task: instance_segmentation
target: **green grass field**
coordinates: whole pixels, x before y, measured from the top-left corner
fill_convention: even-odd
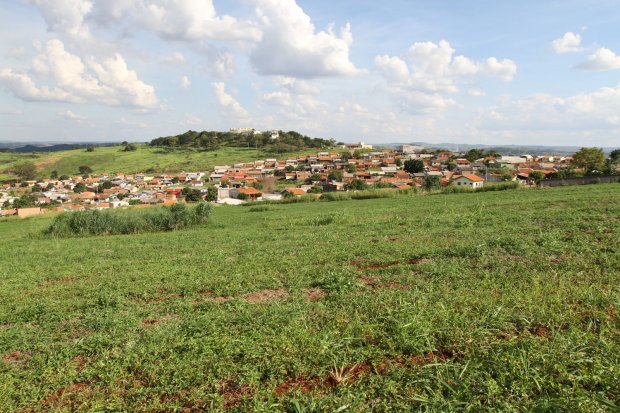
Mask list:
[[[0,411],[266,411],[473,411],[527,412],[532,411],[596,412],[617,411],[620,395],[620,184],[563,188],[297,204],[215,208],[210,223],[184,231],[137,235],[51,239],[41,234],[52,220],[50,216],[0,222]]]
[[[8,170],[16,163],[27,161],[32,161],[37,165],[42,176],[49,177],[51,171],[55,170],[60,174],[77,174],[79,166],[85,165],[91,167],[95,173],[105,173],[120,172],[129,173],[144,172],[151,169],[157,172],[174,172],[202,170],[208,170],[217,165],[231,165],[235,163],[246,162],[269,158],[285,159],[290,155],[307,154],[318,150],[301,150],[295,153],[276,154],[253,149],[241,148],[223,148],[216,151],[204,151],[188,148],[169,152],[164,148],[158,148],[145,145],[137,145],[138,151],[122,152],[122,146],[106,147],[97,147],[94,152],[87,152],[83,149],[51,153],[24,154],[10,153],[0,153],[0,180],[15,178]]]

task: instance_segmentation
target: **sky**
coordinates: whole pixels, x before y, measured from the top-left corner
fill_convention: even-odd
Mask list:
[[[193,130],[226,130],[239,127],[298,131],[307,135],[349,142],[393,143],[400,142],[591,146],[620,147],[620,6],[617,0],[462,0],[387,0],[67,0],[0,0],[0,141],[143,141]]]

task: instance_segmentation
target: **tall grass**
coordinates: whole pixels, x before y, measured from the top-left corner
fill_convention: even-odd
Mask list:
[[[452,185],[447,187],[442,188],[439,193],[445,194],[460,193],[469,193],[488,192],[509,190],[520,189],[520,183],[515,181],[509,182],[503,182],[490,184],[486,184],[482,187],[477,188],[473,188],[464,186],[461,187]]]
[[[141,209],[112,210],[102,211],[95,210],[63,213],[57,216],[49,227],[45,230],[44,234],[57,237],[76,235],[109,235],[134,234],[148,232],[173,231],[206,222],[211,213],[212,208],[210,204],[202,202],[192,207],[188,207],[184,204],[176,204],[168,207]]]

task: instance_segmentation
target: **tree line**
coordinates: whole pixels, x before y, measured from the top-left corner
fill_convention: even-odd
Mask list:
[[[303,148],[329,148],[334,146],[335,142],[333,139],[328,140],[319,138],[312,138],[294,131],[285,132],[281,131],[276,139],[272,139],[272,132],[252,133],[245,133],[206,131],[199,132],[190,130],[182,134],[174,136],[162,137],[154,139],[150,142],[150,146],[171,147],[184,147],[201,148],[207,150],[216,150],[222,147],[246,147],[259,148],[274,152],[286,152]]]

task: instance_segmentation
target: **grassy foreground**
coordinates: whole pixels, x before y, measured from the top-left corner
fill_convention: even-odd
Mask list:
[[[82,238],[50,239],[40,234],[51,222],[50,217],[0,222],[0,411],[453,411],[556,411],[589,412],[614,411],[620,400],[620,184],[580,187],[265,206],[248,208],[216,207],[208,224],[178,232]]]

